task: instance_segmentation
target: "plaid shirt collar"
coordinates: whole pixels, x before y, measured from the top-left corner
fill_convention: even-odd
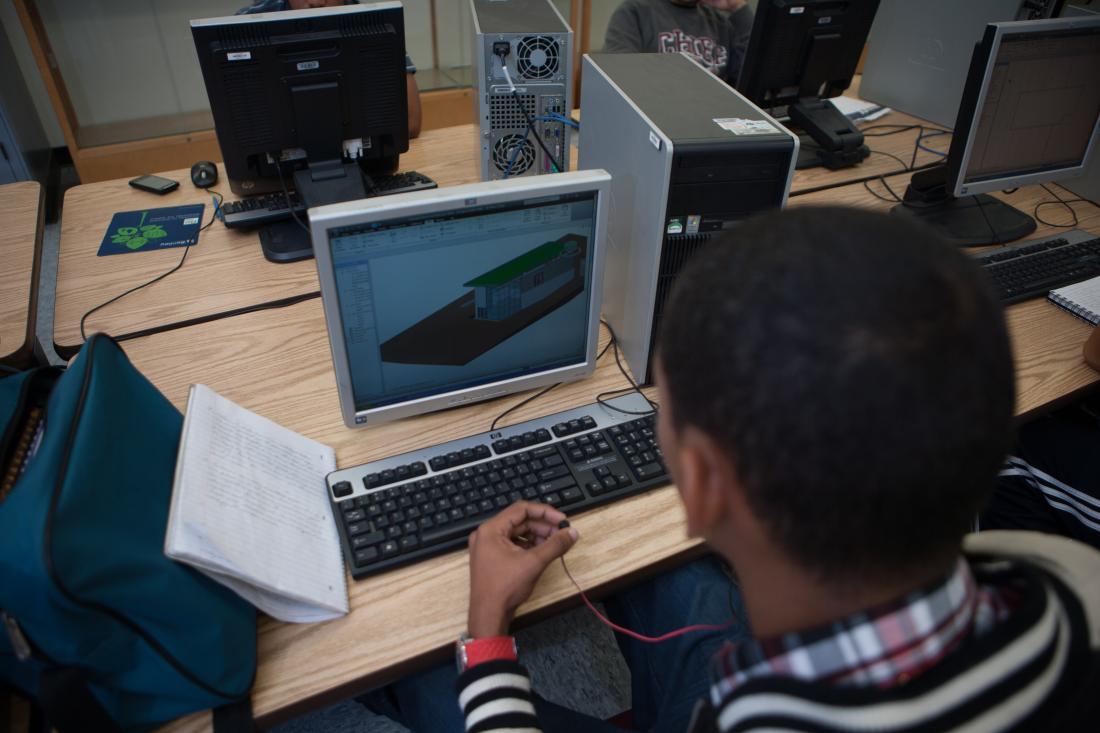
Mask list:
[[[754,639],[722,649],[714,658],[712,702],[716,706],[735,689],[751,678],[776,675],[845,686],[889,688],[901,684],[934,665],[971,633],[979,636],[1008,615],[1010,608],[1003,595],[994,588],[978,587],[967,562],[961,558],[947,578],[895,601],[806,632],[793,633],[759,641]]]

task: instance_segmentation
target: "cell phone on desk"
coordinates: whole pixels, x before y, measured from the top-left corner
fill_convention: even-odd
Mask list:
[[[143,175],[129,181],[129,185],[138,189],[162,195],[178,188],[180,182],[169,179],[153,175]]]

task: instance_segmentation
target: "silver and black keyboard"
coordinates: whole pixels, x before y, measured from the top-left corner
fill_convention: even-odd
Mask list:
[[[479,524],[517,500],[539,501],[573,513],[664,485],[669,481],[656,436],[656,419],[647,400],[635,392],[606,402],[619,410],[596,403],[489,432],[333,472],[326,479],[348,569],[358,579],[464,546],[468,536]]]
[[[1050,290],[1100,275],[1100,238],[1082,230],[1073,230],[1064,233],[984,252],[976,256],[976,260],[991,279],[996,293],[1005,305],[1047,295]]]

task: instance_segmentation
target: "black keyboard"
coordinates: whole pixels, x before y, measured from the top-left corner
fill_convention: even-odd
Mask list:
[[[635,415],[593,404],[494,431],[331,473],[326,479],[347,565],[352,576],[357,579],[465,546],[468,536],[479,524],[517,500],[540,501],[572,514],[669,483],[656,437],[655,414]],[[629,412],[647,412],[651,405],[634,392],[607,402]]]
[[[976,259],[992,280],[995,291],[1005,305],[1047,295],[1050,290],[1100,275],[1100,238],[1080,230],[1073,230],[1067,233],[998,249],[977,255]]]
[[[228,228],[250,228],[290,219],[293,213],[301,217],[305,215],[307,209],[296,192],[290,192],[290,206],[281,191],[224,203],[220,206],[223,223]],[[409,171],[387,176],[374,176],[369,179],[370,187],[366,197],[386,195],[437,188],[436,182],[426,176],[415,171]]]

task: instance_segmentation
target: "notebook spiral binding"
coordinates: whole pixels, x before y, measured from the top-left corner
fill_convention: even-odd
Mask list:
[[[1075,316],[1094,326],[1100,323],[1100,314],[1086,307],[1079,304],[1056,291],[1051,291],[1048,295],[1048,300],[1058,306]]]

